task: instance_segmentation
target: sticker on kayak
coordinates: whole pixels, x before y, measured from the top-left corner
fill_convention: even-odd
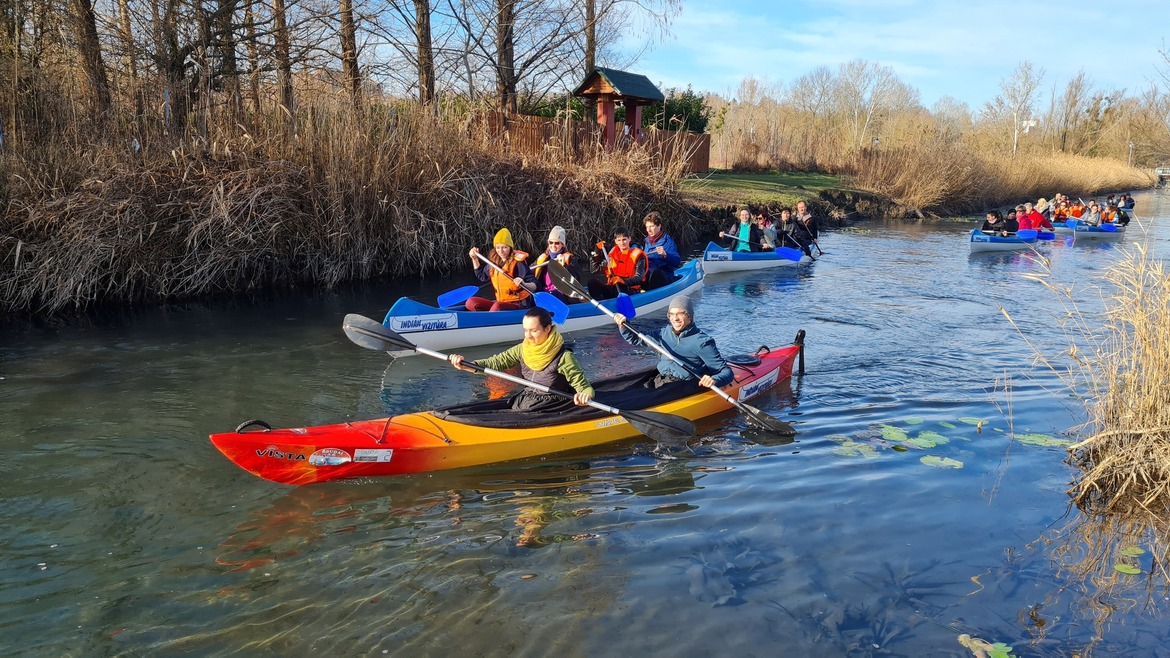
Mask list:
[[[255,452],[258,457],[263,457],[281,460],[298,461],[302,461],[306,459],[305,455],[300,453],[281,451],[276,445],[270,445],[262,450],[257,449]]]
[[[991,236],[984,234],[974,234],[970,237],[972,242],[991,242]]]
[[[354,462],[367,463],[383,463],[390,462],[394,451],[393,449],[355,449],[353,457]]]
[[[733,260],[732,252],[709,252],[705,254],[705,260],[710,261],[729,261]]]
[[[454,329],[459,327],[458,317],[457,313],[417,315],[391,317],[390,329],[396,332],[412,332]]]
[[[774,369],[772,372],[760,379],[750,384],[740,388],[737,398],[741,401],[750,398],[775,384],[778,378],[779,369]]]
[[[308,460],[311,465],[316,466],[338,466],[348,463],[352,460],[348,452],[344,450],[335,448],[322,448],[311,454]]]

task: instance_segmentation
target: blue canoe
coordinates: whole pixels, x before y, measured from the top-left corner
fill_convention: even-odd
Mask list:
[[[439,351],[444,351],[454,348],[510,342],[519,342],[522,337],[521,323],[525,310],[489,312],[470,312],[461,307],[440,308],[404,297],[395,302],[383,320],[383,325],[415,344]],[[693,260],[682,265],[676,272],[677,279],[668,286],[649,291],[636,293],[630,297],[639,316],[665,310],[671,298],[679,294],[693,295],[700,290],[703,284],[704,271],[697,261]],[[564,333],[613,324],[613,320],[589,303],[568,304],[567,318],[558,330]],[[616,311],[616,300],[611,299],[601,303],[612,311]],[[404,351],[394,356],[411,355],[414,351]]]
[[[989,235],[976,228],[972,230],[969,239],[971,253],[995,251],[1010,251],[1027,249],[1038,241],[1037,235],[1035,231],[1028,233],[1028,237]]]
[[[744,252],[732,251],[713,242],[709,242],[703,254],[703,267],[707,274],[716,274],[726,272],[755,270],[813,262],[812,258],[806,256],[798,249],[781,247],[777,249],[757,252]]]
[[[1070,220],[1068,224],[1077,240],[1088,239],[1120,239],[1124,235],[1126,227],[1115,224],[1103,224],[1100,226],[1093,226],[1080,221]]]

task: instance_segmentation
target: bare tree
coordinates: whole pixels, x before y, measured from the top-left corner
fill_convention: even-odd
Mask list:
[[[352,0],[339,0],[339,21],[340,25],[339,36],[343,75],[350,98],[355,111],[360,113],[362,109],[362,86],[361,75],[358,62],[358,52],[355,23]]]
[[[867,144],[874,125],[884,114],[918,106],[918,91],[898,79],[892,68],[864,60],[858,59],[840,65],[837,80],[835,95],[838,105],[846,116],[851,135],[850,144],[859,148]]]
[[[76,27],[79,52],[82,66],[90,86],[96,113],[101,116],[107,115],[111,107],[110,89],[105,66],[103,62],[94,9],[91,0],[70,0]]]
[[[1064,93],[1058,98],[1054,96],[1050,122],[1057,141],[1057,147],[1061,152],[1076,151],[1079,146],[1079,135],[1075,134],[1089,108],[1091,83],[1082,69],[1078,74],[1067,83]]]
[[[1032,107],[1036,93],[1045,73],[1043,69],[1035,69],[1030,61],[1024,60],[1018,67],[1012,75],[1000,82],[1001,95],[995,99],[1001,101],[1004,108],[1011,117],[1013,125],[1012,154],[1017,152],[1021,122],[1032,116]]]

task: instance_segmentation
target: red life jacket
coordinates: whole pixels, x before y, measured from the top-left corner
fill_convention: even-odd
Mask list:
[[[633,245],[624,255],[616,245],[609,253],[609,258],[606,270],[607,278],[607,283],[613,285],[624,281],[632,289],[640,289],[649,271],[648,258],[643,250]],[[644,263],[641,279],[631,280],[636,274],[639,259]]]

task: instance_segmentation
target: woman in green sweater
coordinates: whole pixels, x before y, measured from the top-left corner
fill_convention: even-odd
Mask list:
[[[548,311],[535,306],[525,314],[522,321],[524,339],[522,343],[496,355],[474,362],[481,367],[503,371],[519,365],[522,378],[565,392],[576,391],[572,402],[579,406],[586,406],[594,395],[594,391],[572,351],[566,347]],[[512,398],[511,408],[520,411],[556,411],[566,408],[567,399],[528,388]],[[452,354],[447,358],[454,367],[467,371],[474,371],[463,366],[463,355]]]

